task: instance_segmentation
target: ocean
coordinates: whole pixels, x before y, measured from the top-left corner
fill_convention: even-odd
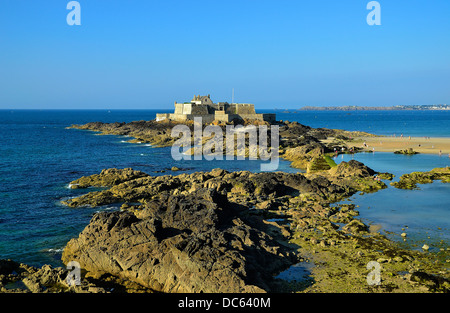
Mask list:
[[[126,143],[127,138],[119,136],[98,136],[92,132],[65,128],[73,124],[82,124],[95,121],[108,122],[125,122],[154,119],[157,113],[164,110],[0,110],[0,259],[10,259],[36,266],[47,264],[62,266],[60,259],[62,250],[66,243],[84,229],[95,212],[118,209],[115,205],[92,208],[69,208],[61,205],[60,200],[87,192],[84,190],[73,190],[68,188],[69,182],[82,176],[98,173],[105,168],[124,168],[129,167],[154,175],[173,174],[153,172],[177,166],[186,172],[207,171],[219,167],[232,171],[237,170],[259,171],[261,161],[174,161],[170,155],[170,148],[154,148],[147,144]],[[384,230],[397,232],[406,226],[417,240],[444,240],[448,245],[450,225],[450,185],[436,182],[429,185],[421,185],[421,191],[398,190],[391,187],[373,194],[356,195],[351,198],[352,203],[358,204],[361,216],[367,223],[381,224]],[[295,121],[310,126],[365,131],[382,135],[450,137],[450,111],[357,111],[351,112],[329,111],[301,111],[297,113],[285,113],[265,110],[269,113],[277,113],[277,119]],[[450,165],[450,159],[444,156],[430,155],[408,156],[377,152],[358,154],[353,157],[377,171],[391,172],[398,176],[405,173]],[[280,171],[297,172],[287,161],[280,161]],[[337,156],[336,162],[348,160],[353,156]]]

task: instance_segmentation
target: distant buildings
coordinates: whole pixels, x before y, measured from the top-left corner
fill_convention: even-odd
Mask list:
[[[298,110],[312,110],[323,111],[327,110],[334,111],[338,110],[339,111],[348,111],[371,110],[450,110],[450,105],[444,104],[436,104],[432,105],[408,105],[386,106],[380,106],[376,107],[372,106],[343,106],[325,107],[305,106]]]
[[[236,119],[241,120],[246,119],[266,121],[272,123],[276,121],[276,114],[257,114],[253,104],[243,103],[231,103],[225,102],[213,103],[209,95],[205,96],[195,95],[190,102],[180,103],[175,102],[175,109],[174,113],[166,113],[156,114],[156,121],[167,119],[178,121],[183,121],[192,120],[196,117],[201,117],[203,123],[210,123],[215,120],[219,121],[230,122]]]

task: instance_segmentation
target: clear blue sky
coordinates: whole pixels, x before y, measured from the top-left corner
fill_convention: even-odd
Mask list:
[[[81,26],[69,26],[66,22],[68,0],[1,0],[0,5],[0,108],[43,108],[172,109],[174,101],[189,101],[194,94],[211,94],[213,101],[231,101],[231,89],[235,88],[235,102],[252,102],[259,108],[298,108],[304,105],[393,105],[450,103],[450,0],[379,0],[381,7],[381,26],[369,26],[366,22],[368,0],[335,1],[281,1],[249,0],[203,1],[191,0],[129,1],[81,0]]]

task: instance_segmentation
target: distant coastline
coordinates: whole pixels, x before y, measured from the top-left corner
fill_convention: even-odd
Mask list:
[[[433,105],[408,105],[386,106],[327,106],[323,107],[319,106],[305,106],[295,110],[280,110],[283,111],[287,111],[291,112],[300,111],[349,111],[372,110],[446,110],[444,111],[450,110],[450,105],[444,104],[437,104]]]

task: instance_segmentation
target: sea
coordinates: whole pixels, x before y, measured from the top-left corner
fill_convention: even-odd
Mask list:
[[[94,132],[66,128],[71,125],[97,121],[106,122],[126,122],[154,119],[157,112],[171,112],[162,110],[0,110],[0,259],[10,259],[35,266],[50,264],[54,266],[63,266],[60,260],[63,248],[70,239],[78,236],[96,212],[118,210],[118,204],[91,208],[70,208],[62,205],[61,200],[77,196],[92,190],[73,190],[68,187],[70,182],[82,176],[95,174],[106,168],[132,168],[153,175],[177,174],[169,170],[173,165],[181,168],[182,172],[207,171],[218,167],[231,171],[247,170],[255,172],[260,171],[262,161],[257,160],[205,161],[176,161],[172,159],[169,148],[155,148],[148,144],[128,143],[129,137],[111,135],[101,136]],[[450,243],[450,184],[438,182],[420,186],[420,190],[400,190],[392,187],[370,194],[357,194],[342,203],[354,203],[366,223],[380,227],[380,231],[412,249],[419,249],[423,242],[428,243],[434,252]],[[264,113],[276,113],[279,120],[296,121],[307,126],[362,131],[389,136],[396,135],[410,136],[450,137],[450,111],[298,111],[292,112],[265,110]],[[336,163],[355,159],[380,172],[390,172],[396,175],[395,181],[402,174],[450,165],[450,157],[424,154],[409,156],[377,152],[351,155],[340,155],[335,159]],[[279,171],[298,172],[287,161],[280,160]],[[400,235],[401,231],[408,234],[406,244]]]

